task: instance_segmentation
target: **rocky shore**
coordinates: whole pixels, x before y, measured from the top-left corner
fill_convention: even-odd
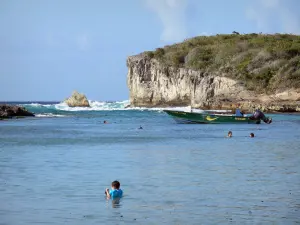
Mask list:
[[[18,106],[14,105],[0,105],[0,119],[16,118],[21,117],[33,117],[34,115],[34,114],[28,111],[23,107]]]
[[[247,112],[251,112],[255,109],[260,109],[265,112],[300,112],[300,77],[296,74],[300,73],[299,55],[292,55],[300,50],[297,46],[292,50],[278,49],[277,42],[290,44],[291,40],[300,40],[299,36],[269,35],[246,35],[242,36],[224,35],[223,36],[203,37],[195,38],[187,41],[150,52],[145,52],[138,55],[127,57],[128,72],[127,77],[127,85],[129,89],[131,107],[158,107],[189,106],[202,109],[225,109],[230,110],[238,107]],[[217,43],[223,43],[230,39],[233,44],[228,45],[232,51],[226,52],[228,48],[223,47],[223,52],[219,49]],[[254,46],[253,41],[268,39],[260,46]],[[208,58],[201,58],[204,53],[209,55],[209,61],[204,61]],[[267,52],[266,46],[277,51]],[[230,54],[223,60],[223,53]],[[244,48],[238,48],[242,43]],[[205,42],[210,43],[204,47]],[[197,55],[193,54],[197,49]]]
[[[215,74],[211,74],[184,68],[176,68],[165,66],[155,59],[150,59],[145,54],[128,57],[127,62],[128,69],[127,82],[130,92],[130,107],[162,107],[185,106],[190,106],[194,108],[207,109],[223,109],[230,110],[238,107],[247,112],[253,112],[254,109],[260,109],[265,112],[300,112],[300,90],[295,89],[291,89],[269,95],[265,94],[258,94],[253,91],[247,90],[241,82],[233,79]]]

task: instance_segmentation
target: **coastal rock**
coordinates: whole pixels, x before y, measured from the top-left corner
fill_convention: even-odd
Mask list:
[[[196,108],[210,108],[222,100],[226,102],[235,100],[236,101],[245,96],[250,96],[250,93],[241,84],[236,81],[226,77],[219,76],[215,74],[211,74],[205,71],[198,71],[182,68],[174,68],[163,65],[156,60],[148,58],[146,55],[142,54],[136,56],[128,57],[127,62],[128,69],[127,84],[130,90],[130,104],[133,106],[144,106],[148,107],[161,106],[183,106],[190,105]]]
[[[74,91],[71,97],[70,97],[63,102],[65,103],[70,107],[90,107],[88,100],[85,95],[80,93],[76,91]]]
[[[14,105],[0,105],[0,119],[6,118],[19,117],[30,117],[34,116],[34,114],[28,111],[23,107],[18,106]]]
[[[171,67],[161,63],[156,59],[150,58],[147,54],[143,53],[138,55],[127,57],[127,64],[128,69],[127,80],[127,85],[130,91],[130,106],[135,107],[141,107],[190,106],[194,108],[209,109],[232,109],[239,107],[246,111],[252,111],[259,108],[265,111],[290,112],[294,112],[299,111],[300,105],[300,90],[290,90],[271,95],[264,94],[260,95],[252,91],[247,90],[242,82],[229,78],[225,72],[220,73],[212,72],[205,70],[195,70],[184,68]]]

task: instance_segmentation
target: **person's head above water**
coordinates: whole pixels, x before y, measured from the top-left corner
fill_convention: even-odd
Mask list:
[[[108,187],[105,191],[105,194],[107,198],[113,198],[111,199],[117,198],[121,198],[123,194],[123,192],[120,188],[120,182],[116,180],[111,183],[111,190],[108,189]]]
[[[253,138],[254,137],[254,133],[250,133],[250,137]]]
[[[228,133],[228,137],[232,137],[232,131],[229,131]]]
[[[105,120],[102,122],[105,124],[108,122]]]
[[[120,189],[120,182],[116,180],[117,181],[113,181],[111,185],[112,188],[115,189]]]

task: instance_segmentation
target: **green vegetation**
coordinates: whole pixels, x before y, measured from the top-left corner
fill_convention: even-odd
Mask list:
[[[253,33],[244,35],[235,34],[229,35],[201,36],[189,39],[181,43],[162,48],[158,48],[154,51],[146,52],[147,56],[158,60],[165,65],[179,68],[188,68],[196,70],[201,70],[216,74],[220,74],[243,81],[248,89],[263,92],[272,92],[277,89],[282,88],[300,88],[300,36],[287,34],[282,34],[266,35]]]

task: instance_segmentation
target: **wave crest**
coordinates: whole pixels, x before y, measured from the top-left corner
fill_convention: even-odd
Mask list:
[[[156,111],[161,112],[166,109],[178,110],[183,111],[191,111],[191,106],[183,107],[173,107],[159,108],[133,107],[129,107],[129,100],[120,101],[112,102],[105,102],[95,101],[89,100],[90,107],[70,107],[65,103],[55,103],[51,104],[47,103],[40,103],[22,104],[26,109],[36,114],[37,117],[59,117],[63,115],[70,115],[78,112],[78,113],[86,111],[118,111],[127,110],[148,111]]]
[[[55,107],[57,110],[66,111],[99,111],[110,110],[108,111],[115,110],[125,110],[127,105],[129,105],[129,101],[128,100],[117,102],[103,102],[93,101],[89,100],[90,107],[70,107],[65,103],[60,103],[55,105]]]

